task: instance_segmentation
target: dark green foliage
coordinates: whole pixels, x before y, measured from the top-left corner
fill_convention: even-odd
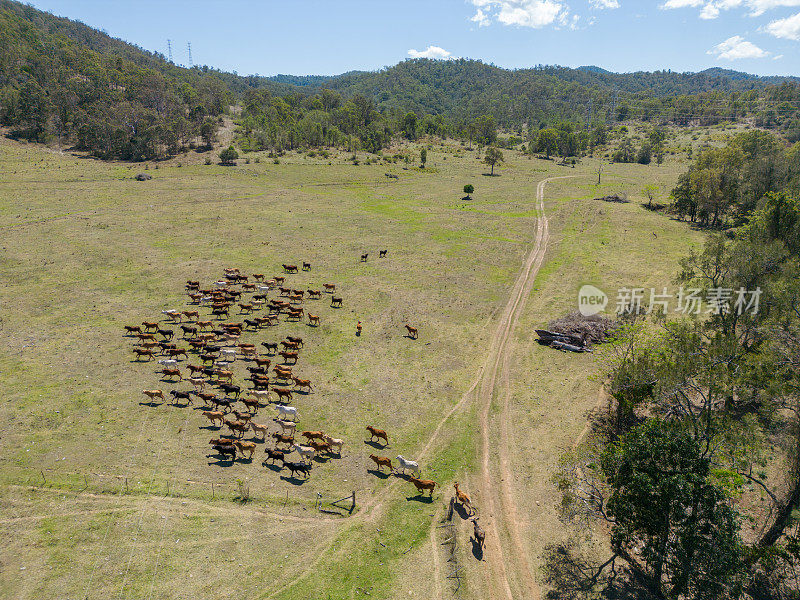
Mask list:
[[[212,74],[180,68],[155,55],[110,37],[79,23],[56,17],[8,0],[0,0],[0,123],[10,126],[13,135],[35,141],[45,141],[52,137],[74,142],[78,149],[86,150],[99,157],[141,161],[175,154],[197,136],[206,116],[220,115],[232,98],[225,84]],[[214,132],[206,125],[205,138],[212,138]]]
[[[653,419],[627,433],[620,441],[608,447],[602,456],[601,469],[612,491],[606,508],[612,520],[612,545],[617,552],[629,555],[633,548],[638,547],[646,574],[657,589],[669,597],[714,599],[736,594],[743,569],[742,546],[739,538],[736,514],[727,502],[724,493],[711,480],[710,460],[704,456],[701,445],[677,424]]]
[[[234,164],[235,160],[239,158],[239,155],[235,148],[232,145],[227,148],[221,151],[219,155],[221,162],[226,165],[230,164]]]
[[[493,175],[495,165],[499,162],[503,162],[504,158],[502,152],[498,149],[494,147],[489,147],[486,151],[483,162],[491,167],[491,175]]]

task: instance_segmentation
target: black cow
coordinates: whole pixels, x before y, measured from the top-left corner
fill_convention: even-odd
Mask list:
[[[294,479],[295,473],[298,472],[304,474],[307,479],[310,475],[310,471],[313,465],[303,462],[290,462],[284,461],[284,467],[289,469]]]

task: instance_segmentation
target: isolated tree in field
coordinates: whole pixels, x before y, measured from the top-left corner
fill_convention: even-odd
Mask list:
[[[498,162],[503,162],[504,158],[502,152],[498,149],[494,147],[489,147],[486,151],[483,162],[491,167],[491,171],[490,175],[494,176],[493,175],[493,171],[495,166]]]
[[[422,168],[426,168],[425,167],[427,160],[427,150],[426,148],[422,148],[420,152],[421,169]]]
[[[658,186],[654,184],[648,184],[643,188],[642,193],[645,198],[647,198],[648,202],[647,204],[648,208],[652,208],[652,203],[659,190]]]
[[[474,192],[474,186],[471,184],[466,184],[463,189],[463,190],[466,195],[465,199],[470,200],[471,200],[471,198],[470,194]]]
[[[476,140],[479,144],[488,145],[493,144],[497,139],[497,126],[494,117],[490,115],[482,115],[473,122]]]
[[[226,149],[222,150],[219,154],[220,159],[223,165],[228,165],[233,164],[236,159],[240,156],[232,145]]]

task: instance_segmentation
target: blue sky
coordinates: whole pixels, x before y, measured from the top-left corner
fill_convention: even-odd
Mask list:
[[[218,3],[207,0],[136,0],[30,0],[34,7],[77,20],[147,49],[167,54],[167,38],[172,40],[174,61],[187,64],[187,42],[191,42],[194,62],[244,74],[336,74],[351,70],[372,70],[392,65],[410,56],[475,58],[507,68],[529,67],[537,64],[596,65],[618,72],[665,69],[695,71],[717,66],[761,74],[800,75],[800,0],[321,0],[227,0]]]

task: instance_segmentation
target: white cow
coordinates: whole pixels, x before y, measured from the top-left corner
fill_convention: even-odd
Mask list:
[[[166,367],[174,367],[178,365],[178,361],[175,359],[159,359],[157,363],[163,365]]]
[[[266,285],[258,285],[256,290],[260,293],[265,294],[270,290],[270,286]]]
[[[227,361],[234,362],[236,359],[236,349],[221,349],[221,356]]]
[[[287,417],[291,416],[293,421],[297,421],[299,418],[297,408],[291,406],[287,406],[278,404],[274,406],[278,409],[279,416],[283,417]]]
[[[407,469],[418,475],[420,474],[420,468],[418,463],[414,461],[406,460],[402,455],[398,455],[397,458],[399,465],[402,469],[404,473]]]
[[[288,430],[288,432],[294,434],[296,430],[296,423],[290,421],[286,421],[278,419],[274,419],[281,428],[281,433],[286,434]]]
[[[332,449],[335,447],[339,455],[341,455],[342,447],[344,442],[342,439],[334,438],[328,435],[324,435],[323,437],[325,441],[330,445]]]
[[[312,447],[300,445],[298,444],[294,444],[293,447],[304,459],[306,458],[313,459],[316,453],[316,451]]]
[[[269,390],[248,390],[248,395],[252,396],[261,401],[268,402],[269,396]]]

